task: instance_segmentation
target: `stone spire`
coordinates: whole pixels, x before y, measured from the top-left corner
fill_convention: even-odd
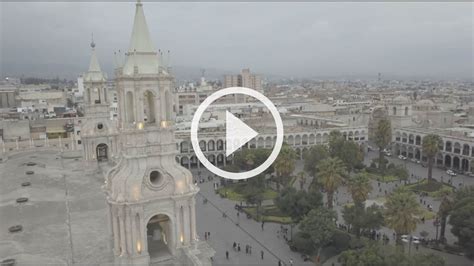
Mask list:
[[[143,5],[139,0],[136,5],[135,15],[133,28],[130,42],[129,51],[130,53],[135,52],[146,52],[157,53],[151,40],[146,20],[143,9]]]
[[[133,28],[127,58],[123,70],[123,75],[142,74],[157,74],[159,71],[159,62],[157,54],[150,36],[143,8],[143,4],[139,1],[137,1]]]
[[[98,59],[96,55],[95,47],[96,45],[93,39],[93,37],[90,45],[91,47],[91,58],[88,71],[84,76],[84,80],[87,81],[102,81],[106,80],[106,78],[104,74],[101,70],[101,68]]]

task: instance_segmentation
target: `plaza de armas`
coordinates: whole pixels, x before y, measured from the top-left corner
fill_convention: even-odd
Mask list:
[[[435,134],[424,135],[421,143],[426,162],[412,161],[391,154],[392,132],[390,120],[384,119],[379,121],[370,146],[362,146],[350,140],[336,130],[330,133],[329,144],[312,146],[303,156],[303,160],[297,160],[298,156],[290,146],[284,145],[277,159],[265,173],[245,181],[233,182],[226,180],[215,186],[215,190],[221,197],[235,201],[235,208],[242,215],[262,225],[269,223],[280,223],[282,228],[275,233],[285,240],[292,250],[300,253],[302,260],[328,265],[464,265],[474,257],[474,238],[472,222],[474,218],[474,188],[470,177],[446,173],[444,168],[435,168],[434,161],[440,149],[441,138]],[[240,171],[260,164],[268,157],[271,149],[243,149],[235,155],[233,164],[224,168],[229,171]],[[203,179],[199,171],[197,181]]]

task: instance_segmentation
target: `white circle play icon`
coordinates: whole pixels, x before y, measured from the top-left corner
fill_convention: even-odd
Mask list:
[[[232,87],[217,91],[206,98],[202,104],[198,108],[193,118],[191,126],[191,141],[197,157],[208,170],[215,174],[225,178],[237,180],[251,178],[265,171],[276,159],[282,146],[284,133],[283,128],[283,124],[278,110],[268,98],[262,94],[252,89],[241,87]],[[243,94],[257,99],[267,107],[272,115],[276,125],[276,130],[277,136],[275,145],[270,155],[264,163],[254,169],[244,172],[230,172],[220,169],[212,164],[203,153],[199,145],[198,134],[199,124],[201,117],[210,104],[222,97],[231,94]],[[226,110],[226,156],[229,156],[252,139],[258,136],[258,132],[253,129],[231,113]]]

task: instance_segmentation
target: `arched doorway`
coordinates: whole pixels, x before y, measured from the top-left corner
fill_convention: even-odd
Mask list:
[[[468,159],[464,159],[464,157],[461,161],[461,170],[464,172],[468,172],[469,170],[469,161]]]
[[[460,161],[459,157],[455,156],[453,158],[453,163],[452,167],[457,170],[460,170]]]
[[[172,231],[171,220],[167,215],[159,214],[154,216],[148,221],[147,226],[147,236],[148,252],[151,259],[155,258],[169,255],[171,254],[170,249],[173,241],[172,236]]]
[[[447,155],[445,155],[445,166],[448,168],[452,167],[451,166],[451,156]]]
[[[97,159],[99,162],[103,161],[107,161],[108,159],[108,148],[107,144],[102,143],[98,145],[97,145],[96,149],[96,153]]]

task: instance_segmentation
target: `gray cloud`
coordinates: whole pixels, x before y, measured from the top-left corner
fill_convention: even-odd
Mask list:
[[[144,3],[145,12],[155,45],[159,48],[172,51],[172,65],[204,67],[236,71],[248,66],[257,72],[289,76],[354,75],[375,75],[379,72],[405,76],[422,76],[467,78],[473,74],[473,3]],[[73,75],[75,71],[85,71],[88,66],[90,34],[94,32],[99,58],[104,68],[110,70],[113,64],[113,50],[127,50],[133,21],[134,3],[21,3],[1,3],[1,50],[2,72],[7,74],[29,66],[67,66]]]

